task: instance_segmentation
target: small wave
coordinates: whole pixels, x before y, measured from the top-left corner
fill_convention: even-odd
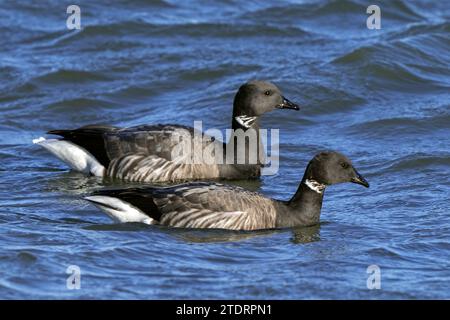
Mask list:
[[[328,15],[337,15],[351,12],[360,13],[361,11],[361,6],[354,1],[348,0],[339,0],[335,1],[328,1],[325,3],[318,3],[320,2],[312,3],[309,2],[305,3],[299,3],[295,4],[291,3],[285,6],[276,6],[266,7],[255,11],[249,14],[247,13],[241,18],[265,20],[263,21],[274,20],[281,21],[285,20],[289,21],[294,17],[298,18],[305,17],[316,17],[317,19],[321,16]]]
[[[242,18],[262,20],[265,21],[292,21],[293,17],[299,19],[309,19],[313,18],[316,21],[329,16],[338,17],[347,17],[351,15],[359,17],[364,14],[368,4],[367,2],[354,0],[336,0],[332,1],[297,3],[296,4],[290,3],[285,6],[274,6],[262,8],[251,13],[245,13]],[[383,5],[383,16],[392,20],[411,21],[416,21],[424,19],[418,10],[403,0],[393,0],[388,3]]]
[[[400,259],[404,259],[404,257],[399,253],[393,250],[394,249],[385,248],[379,247],[381,248],[374,248],[367,251],[366,254],[370,255],[373,259],[374,256],[378,257],[382,257],[384,259],[389,258]]]
[[[111,79],[96,72],[85,71],[81,70],[76,70],[60,69],[58,70],[49,72],[43,75],[41,75],[32,79],[32,83],[54,84],[69,83],[77,83],[84,82],[82,83],[90,82],[103,81],[107,81]]]
[[[334,59],[331,63],[340,64],[347,64],[360,63],[369,59],[374,55],[375,55],[376,51],[378,50],[377,47],[372,46],[368,46],[366,47],[359,47],[339,57]]]
[[[145,224],[137,223],[127,223],[115,224],[111,223],[109,224],[101,224],[91,225],[83,227],[82,228],[86,230],[99,231],[120,231],[135,232],[149,229],[151,227]]]
[[[184,230],[180,229],[172,229],[164,227],[166,232],[170,234],[187,242],[198,243],[208,243],[231,242],[237,242],[256,238],[261,237],[268,237],[283,231],[280,230],[265,230],[248,232],[246,231],[235,231],[215,229],[206,230],[196,229],[189,230],[189,229]]]
[[[357,13],[361,12],[361,5],[355,1],[345,0],[336,0],[332,1],[329,1],[313,10],[315,16],[326,15],[330,14],[335,15],[348,13],[353,12]]]
[[[368,46],[359,47],[333,60],[332,63],[337,64],[366,66],[375,65],[378,63],[387,63],[395,61],[416,62],[419,58],[423,65],[425,61],[431,62],[435,62],[435,57],[412,43],[407,43],[398,41],[394,41],[391,43],[375,43]]]
[[[290,26],[286,27],[281,27],[273,24],[237,23],[233,22],[221,23],[212,23],[208,22],[194,23],[183,23],[159,24],[146,22],[139,18],[138,20],[117,22],[105,25],[93,25],[87,26],[77,33],[74,33],[73,38],[77,38],[84,39],[89,37],[102,36],[138,35],[167,36],[171,35],[201,37],[255,37],[259,36],[263,37],[272,36],[297,37],[301,35],[307,34],[307,32],[297,27]],[[75,39],[66,39],[70,41]]]
[[[390,34],[383,40],[355,48],[331,61],[333,65],[345,68],[350,68],[371,85],[381,89],[414,92],[418,90],[447,90],[450,86],[448,66],[450,62],[448,54],[450,43],[448,36],[449,23],[440,23],[431,26],[415,25],[396,33]]]
[[[360,106],[366,102],[365,98],[358,96],[347,91],[336,89],[331,85],[327,86],[319,84],[307,85],[307,87],[301,91],[303,95],[307,100],[310,107],[305,107],[302,112],[309,115],[322,114],[328,114],[344,112],[348,112]]]
[[[395,31],[388,34],[389,35],[385,38],[389,41],[409,38],[424,35],[431,35],[440,34],[447,35],[450,33],[450,22],[446,21],[442,21],[437,23],[431,24],[428,22],[423,22],[411,24],[408,25],[403,29],[399,31]],[[449,41],[448,35],[447,37],[447,41]]]
[[[380,135],[384,137],[393,136],[397,136],[400,134],[411,134],[416,135],[430,132],[434,130],[443,129],[447,129],[450,122],[450,115],[447,114],[429,117],[419,118],[410,118],[406,117],[400,118],[395,118],[381,119],[372,121],[368,121],[354,125],[348,128],[351,132],[364,133],[367,135]]]
[[[394,44],[375,44],[371,46],[358,48],[332,61],[333,64],[342,65],[356,71],[356,75],[364,78],[366,83],[370,83],[371,87],[382,89],[412,92],[418,90],[447,90],[450,86],[447,75],[449,70],[444,66],[444,62],[437,62],[435,56],[431,56],[421,48],[415,47],[405,43],[398,43]]]
[[[402,0],[396,0],[390,1],[388,6],[383,6],[383,15],[388,18],[399,20],[409,20],[407,21],[415,20],[424,19],[424,16],[419,12],[420,10],[414,8],[411,4],[406,1]]]
[[[182,71],[177,74],[177,77],[184,81],[213,81],[213,79],[218,79],[228,75],[235,75],[241,73],[249,73],[261,70],[262,67],[258,65],[250,65],[232,64],[226,63],[217,66],[213,68],[194,68],[187,70]]]
[[[73,99],[66,99],[55,102],[47,105],[46,108],[59,111],[58,112],[64,111],[71,112],[78,110],[90,108],[100,109],[107,108],[113,108],[117,105],[115,102],[98,99],[90,98],[75,98]]]
[[[338,0],[329,1],[314,10],[314,16],[321,15],[333,15],[353,13],[358,14],[364,13],[368,5],[368,3],[364,1]],[[422,15],[405,1],[403,0],[392,0],[387,4],[383,4],[382,9],[382,13],[385,18],[400,20],[414,20],[421,19]]]
[[[448,57],[447,53],[450,46],[450,42],[446,34],[432,32],[433,30],[450,27],[447,23],[439,25],[427,26],[424,30],[423,25],[410,27],[410,29],[389,35],[385,40],[358,47],[334,59],[331,63],[338,64],[349,64],[367,65],[382,62],[397,61],[401,61],[405,63],[423,64],[421,65],[440,63],[446,66],[448,65],[446,58]]]
[[[429,167],[434,168],[442,166],[450,167],[450,155],[430,155],[422,153],[417,153],[415,154],[411,154],[388,162],[384,172],[396,172],[404,170],[418,169],[422,170]]]
[[[17,258],[19,259],[21,263],[28,264],[30,264],[36,262],[38,258],[37,256],[29,252],[22,251],[17,254]]]
[[[122,0],[120,0],[119,3],[122,3],[126,5],[135,6],[141,10],[146,7],[149,7],[149,9],[154,9],[159,8],[157,9],[166,8],[171,9],[175,7],[175,5],[168,1],[164,0],[133,0],[131,4],[130,1]]]
[[[156,26],[152,33],[155,34],[167,35],[167,33],[172,34],[192,36],[225,37],[225,38],[232,37],[234,38],[239,37],[263,37],[272,36],[295,37],[307,34],[307,32],[297,27],[290,26],[282,27],[272,24],[240,23],[235,23],[200,23],[165,26]]]
[[[374,78],[370,82],[372,85],[380,89],[386,89],[398,91],[414,92],[419,89],[424,90],[430,90],[437,89],[435,90],[448,89],[450,85],[437,79],[433,79],[433,75],[429,75],[422,71],[418,71],[417,68],[408,67],[403,64],[393,62],[373,65],[363,69],[364,74]]]

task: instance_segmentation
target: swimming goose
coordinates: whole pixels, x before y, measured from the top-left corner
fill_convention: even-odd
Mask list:
[[[197,182],[168,187],[152,187],[97,191],[84,198],[98,207],[114,220],[120,222],[138,222],[184,228],[212,228],[236,230],[253,230],[301,226],[310,226],[318,223],[320,215],[325,188],[334,184],[346,182],[353,182],[369,188],[368,183],[356,170],[348,158],[337,152],[324,152],[316,155],[309,163],[297,191],[289,201],[283,201],[268,198],[256,192],[252,192],[240,187],[213,183]]]
[[[40,138],[32,141],[43,147],[68,165],[74,170],[101,177],[105,176],[139,182],[168,182],[207,179],[242,179],[258,177],[264,162],[264,153],[259,130],[259,117],[275,109],[290,109],[299,110],[298,106],[284,97],[279,89],[272,83],[260,81],[250,81],[240,87],[234,98],[232,121],[232,132],[228,143],[224,143],[191,127],[170,124],[164,125],[143,125],[127,128],[99,125],[90,125],[73,130],[52,130],[47,133],[61,136],[61,139],[50,139]],[[254,147],[244,142],[244,147],[238,150],[238,134],[246,134],[254,132]],[[239,160],[243,153],[245,154],[244,160]],[[194,158],[201,154],[203,159]]]

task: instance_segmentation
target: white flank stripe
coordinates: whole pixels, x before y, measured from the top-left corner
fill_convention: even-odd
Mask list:
[[[96,206],[106,213],[109,217],[118,222],[123,223],[132,222],[136,222],[148,224],[154,224],[155,220],[151,218],[144,213],[140,210],[126,202],[121,200],[117,198],[105,196],[90,196],[83,198],[90,201]]]
[[[96,176],[102,177],[104,175],[105,169],[103,165],[101,165],[93,155],[83,148],[71,142],[63,140],[53,139],[46,139],[42,137],[33,140],[33,143],[41,146],[47,150],[59,159],[68,165],[74,170],[86,173],[90,173]]]

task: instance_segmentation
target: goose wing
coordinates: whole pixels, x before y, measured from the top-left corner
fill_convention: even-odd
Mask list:
[[[143,125],[130,127],[121,129],[117,127],[102,125],[89,125],[77,129],[61,130],[52,130],[47,133],[62,136],[64,140],[72,142],[77,145],[82,147],[91,153],[103,166],[108,167],[110,161],[130,155],[139,155],[156,156],[171,161],[175,160],[180,162],[181,158],[187,154],[186,148],[193,148],[193,143],[196,132],[201,139],[199,146],[202,150],[211,143],[218,144],[223,148],[223,143],[217,141],[213,138],[187,126],[169,124],[167,125],[157,124],[155,125]],[[190,155],[197,153],[191,152]]]
[[[239,187],[210,183],[193,183],[163,188],[141,188],[118,190],[103,190],[93,194],[99,196],[105,196],[119,199],[144,212],[147,216],[163,225],[186,228],[214,228],[236,230],[255,230],[275,227],[276,213],[272,201],[258,193],[252,192]]]
[[[205,135],[191,127],[171,124],[165,125],[143,125],[126,128],[105,134],[106,148],[109,158],[112,159],[120,158],[130,154],[154,155],[172,161],[177,160],[194,148],[194,137],[197,135],[199,139],[198,147],[203,148],[212,143],[216,143],[212,137]]]
[[[89,125],[74,130],[70,129],[54,130],[49,131],[48,134],[52,134],[61,136],[65,140],[69,141],[85,149],[93,155],[102,165],[106,167],[109,165],[110,159],[107,153],[104,138],[104,134],[109,133],[115,132],[120,129],[112,126],[104,125]]]

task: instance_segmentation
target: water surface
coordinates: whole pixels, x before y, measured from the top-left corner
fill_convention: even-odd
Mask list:
[[[450,5],[445,1],[412,1],[400,0],[379,2],[382,12],[382,30],[366,29],[366,2],[358,0],[326,1],[243,2],[234,0],[206,1],[95,1],[76,1],[82,11],[81,31],[66,30],[66,6],[58,0],[0,2],[0,8],[0,201],[0,299],[71,299],[202,298],[303,299],[450,298],[450,54]],[[281,168],[277,175],[263,177],[261,181],[239,183],[272,197],[288,199],[295,191],[307,163],[319,150],[334,149],[346,153],[371,184],[370,189],[348,184],[327,188],[320,226],[315,227],[251,233],[167,229],[155,226],[113,224],[104,214],[79,198],[83,193],[113,183],[75,173],[30,141],[50,129],[73,128],[94,122],[126,126],[147,123],[170,122],[192,125],[194,120],[203,120],[205,128],[229,128],[234,91],[244,82],[254,78],[271,80],[280,86],[287,97],[303,105],[301,113],[278,111],[264,116],[263,126],[280,129]],[[72,264],[81,268],[81,290],[67,290],[65,269]],[[367,290],[367,266],[378,265],[381,269],[381,290]]]

